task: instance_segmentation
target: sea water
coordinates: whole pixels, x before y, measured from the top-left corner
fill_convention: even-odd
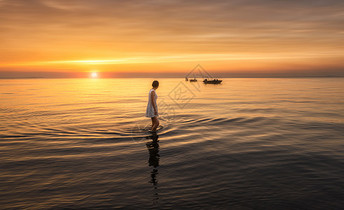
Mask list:
[[[2,79],[0,86],[0,208],[28,208],[32,209],[53,208],[143,208],[268,209],[341,209],[344,205],[344,78],[226,78],[220,85],[204,84],[200,81],[191,83],[177,78],[159,78],[160,86],[157,90],[160,124],[157,136],[148,132],[152,121],[145,116],[149,90],[153,79],[127,79]]]

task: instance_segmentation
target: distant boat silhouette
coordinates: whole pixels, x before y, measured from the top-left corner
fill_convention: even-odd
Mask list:
[[[220,84],[222,81],[223,80],[215,79],[205,79],[202,81],[206,84]]]
[[[194,79],[190,79],[190,82],[197,82],[197,79],[195,77]]]

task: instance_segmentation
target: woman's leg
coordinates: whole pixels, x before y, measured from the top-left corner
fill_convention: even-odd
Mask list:
[[[159,125],[159,121],[157,117],[153,117],[152,120],[152,131],[156,131],[156,130]]]
[[[153,130],[153,128],[155,124],[154,117],[151,118],[152,122],[151,130]]]

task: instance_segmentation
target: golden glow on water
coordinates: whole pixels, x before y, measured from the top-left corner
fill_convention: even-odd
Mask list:
[[[154,193],[162,206],[185,202],[185,198],[191,197],[192,203],[207,205],[212,197],[221,198],[226,193],[237,193],[243,196],[242,200],[252,200],[252,194],[247,194],[255,182],[255,189],[262,192],[255,198],[260,200],[265,191],[273,191],[273,196],[264,196],[264,203],[270,199],[275,206],[276,194],[283,200],[291,194],[280,189],[287,183],[294,184],[291,190],[312,195],[319,186],[318,182],[312,185],[315,175],[323,181],[322,186],[328,190],[331,185],[333,193],[342,193],[335,182],[343,177],[338,164],[342,159],[342,145],[344,110],[344,83],[342,78],[308,79],[224,79],[222,85],[205,85],[201,82],[192,83],[179,79],[156,78],[160,83],[157,100],[162,128],[158,130],[159,144],[152,145],[153,136],[146,129],[152,121],[144,116],[152,79],[22,79],[2,80],[0,92],[0,126],[1,134],[0,151],[4,154],[0,161],[5,172],[0,175],[8,189],[1,193],[10,201],[5,206],[14,208],[40,205],[44,209],[66,202],[85,207],[103,206],[105,200],[112,199],[110,205],[122,208],[125,204],[149,207],[152,189],[162,193]],[[259,180],[267,180],[279,184],[273,187]],[[21,200],[10,196],[23,192]],[[310,172],[312,182],[303,182]],[[185,94],[192,99],[187,101],[179,94]],[[147,184],[150,180],[157,181],[157,185]],[[80,199],[80,194],[93,196]],[[327,164],[315,164],[324,160]],[[325,208],[332,202],[324,202]],[[36,189],[45,190],[44,195]],[[89,74],[98,72],[94,68]],[[131,199],[138,196],[144,199]],[[165,105],[171,105],[169,110]],[[333,197],[330,192],[329,199]]]

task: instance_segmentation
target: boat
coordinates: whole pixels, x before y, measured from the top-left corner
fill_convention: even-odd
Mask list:
[[[215,79],[205,79],[202,81],[206,84],[220,84],[222,81],[223,80]]]
[[[189,78],[185,77],[185,81],[188,81],[188,79]]]
[[[190,79],[190,82],[197,82],[197,79],[195,77],[194,79]]]

